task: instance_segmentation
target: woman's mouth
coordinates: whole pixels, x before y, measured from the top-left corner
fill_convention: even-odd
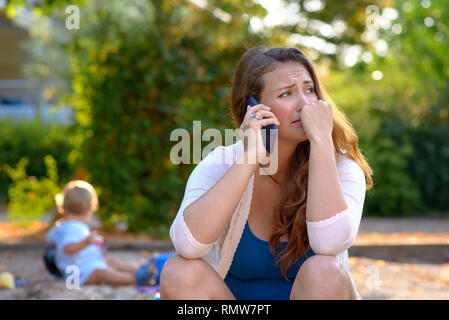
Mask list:
[[[293,120],[292,124],[302,124],[301,119],[299,119],[294,121]]]

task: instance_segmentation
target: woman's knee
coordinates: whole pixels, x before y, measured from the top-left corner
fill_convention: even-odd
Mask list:
[[[301,285],[296,287],[297,290],[305,290],[316,293],[324,298],[336,297],[341,298],[350,297],[350,287],[349,289],[350,280],[345,269],[335,256],[315,255],[306,260],[301,267],[297,276]],[[297,293],[292,292],[292,296]]]
[[[176,255],[169,258],[164,264],[161,274],[160,279],[161,291],[170,291],[177,290],[193,288],[200,280],[202,269],[204,269],[204,264],[205,262],[201,259],[186,259],[178,255]]]

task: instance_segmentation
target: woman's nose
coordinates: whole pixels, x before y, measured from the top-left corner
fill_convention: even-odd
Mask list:
[[[310,103],[310,101],[304,94],[304,93],[300,92],[298,96],[298,100],[296,104],[297,108],[296,106],[297,111],[301,111],[304,106]]]

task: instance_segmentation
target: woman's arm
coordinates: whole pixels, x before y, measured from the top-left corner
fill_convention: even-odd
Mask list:
[[[360,167],[354,160],[347,158],[342,159],[336,164],[335,159],[331,163],[329,159],[333,159],[333,151],[317,152],[321,148],[316,148],[314,164],[310,163],[309,172],[309,192],[312,191],[308,196],[306,219],[309,242],[314,252],[319,254],[332,255],[336,255],[348,249],[355,240],[359,227],[363,210],[363,206],[366,190],[366,183],[364,173]],[[329,162],[326,168],[325,164],[328,160]],[[311,145],[311,157],[313,148]],[[310,202],[311,208],[308,207]]]
[[[219,237],[230,220],[234,211],[241,200],[250,178],[260,162],[267,156],[260,128],[270,124],[280,124],[278,120],[268,107],[262,104],[253,106],[248,106],[244,118],[240,127],[239,134],[242,139],[241,143],[243,151],[229,169],[222,162],[222,156],[226,156],[227,148],[221,147],[215,149],[196,167],[189,178],[184,197],[175,219],[170,229],[170,237],[178,253],[186,258],[196,258],[204,256],[209,252],[213,244]],[[214,159],[214,155],[218,161],[211,161],[218,166],[209,166],[209,160]],[[262,118],[251,116],[252,112],[259,112]],[[237,153],[232,153],[233,157]]]
[[[315,253],[327,255],[336,255],[345,250],[352,244],[357,234],[363,208],[363,203],[366,189],[364,173],[357,163],[351,159],[347,159],[337,164],[334,153],[334,147],[332,137],[333,124],[332,107],[327,103],[321,100],[304,106],[301,110],[301,117],[304,129],[310,142],[309,174],[306,216],[306,220],[309,242],[312,249]]]
[[[334,151],[334,144],[330,135],[328,138],[316,139],[310,140],[310,147],[309,170],[306,220],[311,222],[323,220],[331,217],[337,213],[342,211],[348,208],[347,204],[343,195],[342,189],[340,184]]]
[[[185,258],[197,258],[205,256],[210,250],[230,219],[241,198],[256,165],[243,164],[242,158],[247,154],[241,153],[235,161],[233,153],[223,147],[218,147],[213,151],[195,167],[188,180],[183,200],[170,229],[170,237],[177,252]],[[226,155],[230,163],[231,164],[223,164],[223,159]]]
[[[232,166],[221,178],[216,184],[184,210],[183,217],[194,238],[200,243],[207,244],[214,242],[219,236],[226,225],[229,221],[243,194],[250,178],[258,164],[248,164],[240,158],[248,156],[243,152]]]

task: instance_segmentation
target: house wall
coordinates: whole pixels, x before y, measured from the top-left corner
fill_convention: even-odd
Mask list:
[[[25,51],[20,47],[24,40],[28,38],[27,31],[13,25],[11,21],[7,19],[4,9],[0,9],[0,79],[21,79],[23,78],[21,70],[22,65],[28,60]]]

